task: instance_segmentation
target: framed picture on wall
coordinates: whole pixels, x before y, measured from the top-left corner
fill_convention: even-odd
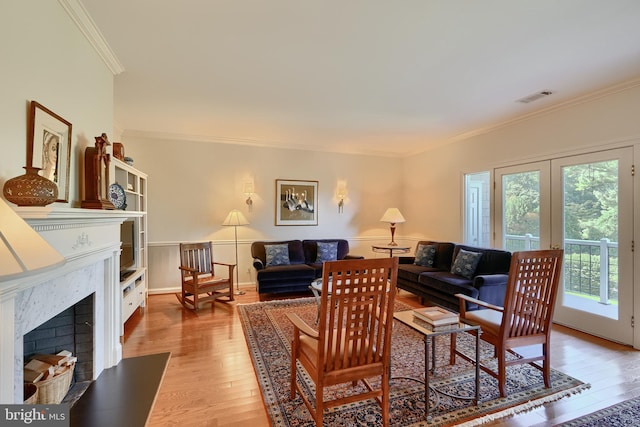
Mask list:
[[[29,123],[27,143],[27,162],[29,166],[40,168],[39,174],[52,181],[58,186],[58,202],[67,202],[69,198],[69,184],[70,162],[72,130],[72,124],[55,113],[35,101],[31,101],[28,119]]]
[[[318,181],[288,180],[276,179],[276,226],[297,225],[318,225],[317,209],[318,201]]]

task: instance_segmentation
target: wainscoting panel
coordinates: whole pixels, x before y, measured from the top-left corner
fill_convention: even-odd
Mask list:
[[[171,293],[180,291],[179,254],[179,242],[150,242],[148,246],[149,261],[148,272],[148,288],[150,294]],[[238,267],[239,283],[241,288],[256,286],[255,271],[252,264],[251,249],[252,240],[238,240]],[[371,244],[386,244],[390,236],[371,236],[348,239],[350,244],[350,253],[364,256],[368,258],[374,258],[384,256],[383,254],[371,252]],[[235,263],[235,248],[233,239],[228,241],[214,241],[213,246],[214,257],[215,261]],[[396,239],[399,243],[414,246],[419,239],[400,237]]]

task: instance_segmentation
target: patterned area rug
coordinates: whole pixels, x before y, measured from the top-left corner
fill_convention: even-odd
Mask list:
[[[584,416],[565,423],[559,424],[560,427],[599,427],[603,426],[612,427],[624,426],[628,427],[633,426],[640,426],[640,397],[636,397]]]
[[[314,297],[242,305],[238,307],[246,338],[265,404],[273,426],[296,427],[315,425],[301,399],[289,400],[291,325],[284,314],[294,311],[312,326],[315,322],[317,307]],[[430,393],[430,426],[459,425],[476,425],[527,410],[586,389],[589,385],[555,370],[552,371],[552,388],[545,389],[540,371],[526,364],[508,368],[508,397],[500,398],[496,380],[481,372],[481,403],[475,407],[471,401],[452,398],[443,393]],[[424,380],[424,343],[422,335],[395,320],[392,342],[392,377],[405,377]],[[449,336],[438,336],[436,344],[437,351],[436,374],[430,378],[430,385],[443,392],[460,396],[474,394],[474,370],[471,364],[460,360],[454,365],[448,365],[449,351]],[[424,386],[422,382],[395,378],[391,384],[391,424],[397,426],[426,426],[424,419]],[[369,400],[336,407],[324,412],[325,425],[338,426],[382,426],[380,409],[375,401]],[[458,347],[473,355],[474,338],[465,334],[458,334]],[[481,358],[487,365],[492,362],[493,348],[484,342],[481,351]],[[325,399],[351,392],[350,385],[335,387],[325,395]],[[313,382],[298,373],[299,379],[309,393],[313,392]],[[395,311],[411,309],[402,303],[396,303]]]

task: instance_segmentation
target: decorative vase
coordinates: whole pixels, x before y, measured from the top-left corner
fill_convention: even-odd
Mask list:
[[[5,199],[20,206],[45,206],[56,201],[58,197],[58,189],[56,184],[52,181],[38,174],[40,168],[27,166],[25,174],[10,179],[5,182],[3,189],[3,194]]]

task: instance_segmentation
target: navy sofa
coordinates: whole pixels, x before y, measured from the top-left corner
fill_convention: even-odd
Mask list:
[[[507,251],[461,245],[449,242],[421,241],[417,243],[416,251],[419,245],[434,245],[436,250],[434,265],[430,267],[415,265],[415,257],[400,257],[399,262],[397,286],[418,296],[423,300],[455,311],[459,311],[459,302],[455,294],[461,293],[501,307],[504,303],[507,281],[511,258],[511,253]],[[452,264],[461,249],[472,252],[483,253],[472,277],[468,278],[451,273]],[[467,304],[467,310],[474,310],[478,308],[475,304]]]
[[[267,293],[278,293],[307,291],[311,281],[322,276],[322,262],[317,261],[318,242],[330,243],[337,242],[337,260],[364,258],[360,256],[349,255],[349,244],[347,240],[341,239],[315,239],[313,240],[261,241],[253,242],[251,246],[251,254],[253,258],[253,265],[257,273],[258,292],[262,294]],[[265,245],[287,244],[288,248],[289,264],[267,266]]]

